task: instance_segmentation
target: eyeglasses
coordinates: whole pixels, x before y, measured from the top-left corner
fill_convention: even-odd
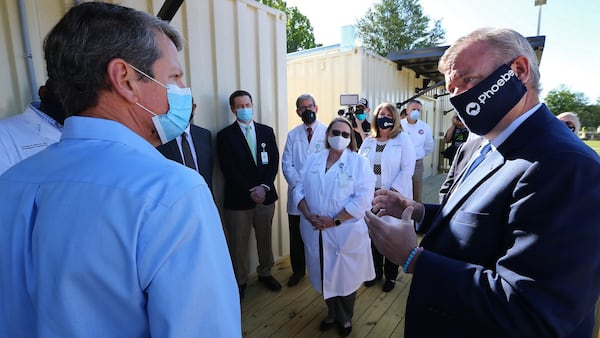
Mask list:
[[[565,123],[570,130],[574,132],[575,132],[575,128],[576,129],[574,124],[573,123],[569,121],[570,122],[565,122]]]
[[[315,106],[312,104],[311,104],[307,106],[300,106],[298,107],[298,111],[303,112],[306,110],[313,110]]]
[[[350,133],[344,131],[336,130],[331,130],[331,135],[334,136],[340,136],[340,134],[343,138],[347,138],[346,139],[350,137]]]

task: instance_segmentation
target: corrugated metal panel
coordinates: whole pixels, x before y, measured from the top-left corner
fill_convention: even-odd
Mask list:
[[[286,59],[286,14],[250,0],[186,0],[173,19],[172,24],[180,30],[187,42],[179,56],[185,68],[185,78],[191,89],[198,105],[193,122],[211,130],[214,138],[219,130],[235,120],[228,107],[228,97],[236,89],[248,90],[253,96],[255,107],[255,119],[274,128],[280,149],[282,153],[287,134]],[[4,75],[0,79],[0,118],[22,112],[31,99],[23,55],[22,38],[16,1],[3,1],[0,30],[0,58],[6,62],[0,63],[0,72]],[[38,86],[45,82],[45,64],[43,60],[42,43],[45,36],[74,1],[45,0],[26,0],[28,23]],[[287,216],[284,203],[278,203],[273,223],[274,255],[280,257],[288,253]],[[162,4],[163,0],[111,1],[156,15]],[[218,169],[215,173],[214,189],[215,199],[220,206],[223,199],[223,185],[222,178]],[[280,174],[276,184],[282,196],[288,188]],[[257,262],[255,249],[250,258],[252,262]],[[283,211],[278,205],[284,205]]]

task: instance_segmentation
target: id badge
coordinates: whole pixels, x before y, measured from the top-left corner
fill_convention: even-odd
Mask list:
[[[261,143],[262,150],[261,155],[261,163],[264,165],[268,164],[268,153],[266,151],[266,145],[265,143]]]
[[[268,163],[268,153],[264,151],[262,152],[261,153],[261,161],[263,165],[269,164]]]

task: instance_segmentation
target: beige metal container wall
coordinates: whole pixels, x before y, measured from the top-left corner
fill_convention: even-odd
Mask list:
[[[359,46],[345,47],[341,45],[332,45],[288,54],[287,65],[287,96],[289,116],[288,125],[289,130],[301,122],[295,112],[295,100],[300,94],[309,93],[314,96],[319,108],[318,119],[327,125],[337,114],[338,110],[348,108],[340,105],[340,94],[357,94],[368,99],[372,113],[381,102],[399,103],[415,95],[417,88],[423,88],[423,78],[417,78],[415,72],[407,68],[399,70],[397,65],[388,59],[375,54]],[[428,123],[433,132],[435,148],[433,154],[424,158],[425,177],[438,173],[440,158],[440,140],[450,121],[450,115],[446,116],[441,113],[449,108],[446,98],[434,99],[435,90],[417,98],[423,102],[422,120]]]
[[[253,96],[255,104],[255,119],[274,128],[279,148],[282,152],[287,134],[286,57],[286,19],[284,13],[250,0],[196,0],[184,2],[171,23],[180,30],[186,42],[180,57],[185,73],[184,79],[191,88],[198,107],[193,122],[211,130],[214,138],[219,130],[235,120],[228,107],[228,97],[234,90],[241,89],[249,91]],[[1,2],[0,13],[0,75],[0,118],[21,113],[32,100],[31,88],[37,88],[46,81],[46,73],[42,47],[44,37],[62,16],[76,1],[54,0],[19,0]],[[289,254],[287,218],[284,200],[276,203],[276,213],[273,222],[273,251],[276,259]],[[124,0],[116,3],[154,14],[158,13],[164,0]],[[219,208],[223,199],[223,184],[221,172],[215,162],[214,193]],[[30,41],[31,57],[36,83],[31,86],[28,75],[24,40]],[[19,14],[19,3],[25,9],[24,17],[28,34],[24,37]],[[276,182],[278,191],[284,196],[287,189],[285,181],[280,174]],[[254,235],[251,235],[251,266],[257,265]]]

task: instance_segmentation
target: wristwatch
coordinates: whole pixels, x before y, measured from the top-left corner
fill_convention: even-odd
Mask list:
[[[335,217],[334,222],[335,226],[337,226],[341,225],[342,221],[340,219],[336,218]]]

